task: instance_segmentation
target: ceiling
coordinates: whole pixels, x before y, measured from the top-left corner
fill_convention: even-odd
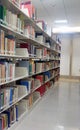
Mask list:
[[[32,0],[32,2],[36,8],[37,10],[37,17],[38,19],[42,19],[47,22],[48,25],[52,27],[58,27],[59,25],[60,24],[55,24],[54,21],[57,20],[61,20],[65,19],[69,21],[68,22],[67,25],[70,26],[80,26],[80,0]]]

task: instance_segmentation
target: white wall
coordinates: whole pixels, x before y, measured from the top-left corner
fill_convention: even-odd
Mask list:
[[[72,67],[72,76],[80,76],[80,35],[76,34],[78,35],[74,35],[73,38],[73,54]]]
[[[69,76],[69,71],[70,67],[69,69],[70,63],[70,47],[71,39],[69,35],[62,35],[61,40],[61,59],[60,70],[61,68],[60,73],[61,75],[65,75]]]
[[[61,54],[61,64],[60,65],[61,69],[60,74],[63,75],[68,76],[80,76],[80,34],[76,34],[68,35],[64,34],[63,36],[62,34],[61,40],[62,44],[61,49],[62,47]],[[70,62],[71,64],[71,75],[70,74]],[[71,56],[71,49],[72,51],[72,59]]]

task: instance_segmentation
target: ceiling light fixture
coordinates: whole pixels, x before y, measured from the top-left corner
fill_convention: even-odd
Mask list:
[[[55,33],[80,33],[80,26],[78,27],[65,27],[53,28],[52,32]]]
[[[53,22],[57,24],[61,24],[65,23],[65,24],[69,22],[66,20],[56,20]]]

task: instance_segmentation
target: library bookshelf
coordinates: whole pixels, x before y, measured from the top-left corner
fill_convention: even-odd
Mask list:
[[[1,0],[0,7],[0,130],[9,129],[13,128],[12,127],[14,123],[15,127],[16,125],[23,116],[31,111],[32,109],[39,101],[57,80],[59,79],[60,75],[60,63],[61,47],[60,43],[57,42],[52,39],[42,28],[38,26],[35,20],[28,16],[24,13],[20,6],[20,0]]]

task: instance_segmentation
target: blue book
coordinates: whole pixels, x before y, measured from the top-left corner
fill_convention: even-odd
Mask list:
[[[18,121],[18,105],[14,106],[16,107],[16,121]]]
[[[1,91],[0,93],[0,110],[1,108]]]
[[[23,80],[21,80],[21,85],[25,85],[27,89],[27,91],[30,91],[31,85],[31,81]]]
[[[4,92],[1,92],[1,110],[3,108],[4,104]]]
[[[49,71],[48,72],[44,72],[44,75],[47,75],[49,79],[51,76],[51,75]]]
[[[29,61],[19,61],[18,64],[19,62],[19,67],[26,67],[28,71],[28,75],[29,73]]]
[[[11,105],[13,101],[13,93],[14,89],[12,88],[10,88],[10,98],[9,105]]]
[[[2,130],[2,118],[0,116],[0,130]]]

